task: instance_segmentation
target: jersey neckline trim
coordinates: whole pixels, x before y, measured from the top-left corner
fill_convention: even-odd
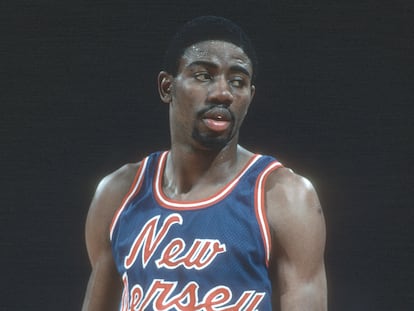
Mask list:
[[[257,161],[263,155],[257,154],[253,155],[249,160],[241,171],[237,174],[235,178],[228,183],[216,193],[204,199],[189,201],[181,201],[172,199],[166,196],[162,188],[162,179],[166,163],[167,156],[170,151],[164,151],[159,158],[156,166],[154,182],[153,181],[154,196],[157,202],[162,206],[169,209],[180,210],[194,210],[208,207],[224,199],[234,188],[245,174]]]

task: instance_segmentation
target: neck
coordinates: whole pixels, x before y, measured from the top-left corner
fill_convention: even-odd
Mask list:
[[[196,187],[201,185],[216,184],[222,184],[228,181],[228,176],[237,169],[243,148],[237,145],[229,145],[219,151],[215,150],[197,150],[185,148],[181,148],[174,144],[169,155],[164,174],[164,188],[173,196],[178,196],[189,192]]]

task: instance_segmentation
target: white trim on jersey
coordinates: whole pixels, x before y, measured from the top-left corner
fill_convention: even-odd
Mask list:
[[[280,162],[276,161],[266,167],[259,176],[257,182],[255,192],[256,197],[255,206],[256,213],[258,220],[259,225],[263,239],[266,255],[266,265],[268,266],[270,260],[271,248],[271,239],[269,227],[266,214],[265,201],[265,183],[266,179],[270,174],[272,172],[276,169],[283,166]]]
[[[148,161],[148,157],[146,157],[142,162],[137,172],[137,176],[134,178],[134,182],[133,182],[129,191],[124,198],[120,206],[115,214],[111,223],[110,230],[110,241],[112,241],[113,232],[116,225],[121,214],[125,208],[132,199],[138,192],[142,183],[144,173],[145,173],[146,168]]]
[[[206,199],[193,201],[185,201],[187,202],[173,200],[166,197],[162,190],[162,182],[163,168],[169,151],[165,151],[161,156],[158,163],[156,171],[156,175],[154,183],[154,194],[157,201],[165,207],[170,208],[189,208],[194,209],[206,207],[211,205],[217,202],[226,196],[237,184],[250,167],[252,167],[262,155],[257,154],[252,157],[240,173],[229,183],[221,190],[217,193],[213,195]]]

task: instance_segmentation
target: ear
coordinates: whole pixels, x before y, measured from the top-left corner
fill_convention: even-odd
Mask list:
[[[250,87],[250,101],[248,105],[248,110],[249,108],[251,103],[252,103],[255,93],[256,90],[254,85],[252,84]],[[247,115],[247,111],[246,109],[246,113]]]
[[[163,102],[169,104],[171,101],[171,96],[173,77],[165,71],[161,71],[158,75],[158,89],[160,97],[162,101]]]
[[[255,90],[255,85],[252,84],[251,87],[251,102],[253,99],[255,94],[256,88]]]

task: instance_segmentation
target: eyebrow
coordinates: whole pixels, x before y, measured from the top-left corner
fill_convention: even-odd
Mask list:
[[[219,66],[213,62],[201,60],[197,60],[189,64],[187,67],[200,66],[211,67],[217,69]],[[239,65],[234,65],[230,66],[230,68],[231,71],[241,72],[246,75],[247,75],[250,79],[251,75],[248,70],[244,67]]]

